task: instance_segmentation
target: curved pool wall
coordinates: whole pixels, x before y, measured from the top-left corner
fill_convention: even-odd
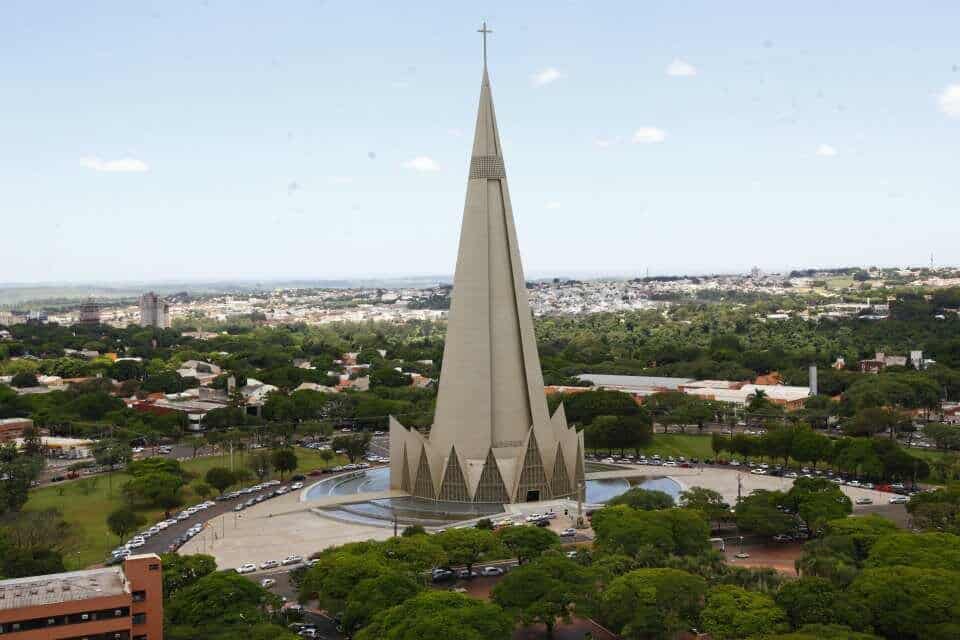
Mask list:
[[[458,521],[503,513],[503,505],[434,501],[424,500],[412,497],[386,498],[316,509],[327,516],[361,524],[372,524],[383,526],[394,522],[419,524],[423,526],[443,526]],[[380,467],[361,472],[340,475],[324,479],[307,488],[300,498],[307,502],[330,496],[342,496],[385,491],[389,490],[389,467]],[[624,478],[588,480],[586,484],[586,503],[590,505],[600,505],[625,492],[633,486],[666,492],[677,501],[683,486],[670,478],[657,477],[640,479],[636,483]]]

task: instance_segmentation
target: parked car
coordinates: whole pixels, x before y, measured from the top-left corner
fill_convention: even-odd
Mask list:
[[[256,571],[256,565],[249,563],[245,563],[236,569],[237,573],[242,574],[251,573]]]
[[[283,565],[291,565],[301,563],[303,562],[303,557],[298,555],[290,555],[283,559],[281,563]]]
[[[441,582],[454,579],[456,575],[453,571],[443,568],[436,568],[431,572],[431,577],[433,582]]]
[[[279,562],[275,560],[268,560],[261,563],[260,568],[263,569],[269,569],[276,568],[280,566]]]
[[[909,502],[909,498],[907,496],[899,495],[895,495],[889,498],[889,504],[905,504]]]
[[[576,535],[576,530],[572,528],[565,528],[560,534],[561,537],[572,537]]]
[[[266,589],[272,587],[276,585],[276,580],[271,578],[266,578],[261,581],[261,587]]]
[[[860,505],[869,505],[874,503],[871,498],[864,496],[860,496],[855,499],[855,504]]]
[[[481,574],[486,577],[490,577],[503,576],[504,572],[503,568],[491,566],[486,566],[481,570]]]
[[[781,543],[789,543],[794,541],[793,537],[787,534],[779,534],[773,537],[774,542]]]

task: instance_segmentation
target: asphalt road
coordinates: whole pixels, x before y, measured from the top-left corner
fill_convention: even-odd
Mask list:
[[[165,553],[176,538],[184,533],[197,522],[205,522],[223,513],[232,511],[237,504],[261,494],[270,494],[281,485],[264,488],[260,491],[242,496],[232,500],[218,502],[212,507],[198,512],[189,518],[174,525],[149,538],[144,546],[134,550],[134,553]],[[192,505],[185,505],[170,512],[171,517]],[[235,515],[242,518],[242,511]],[[222,526],[230,526],[227,522]],[[212,532],[218,535],[220,532]]]

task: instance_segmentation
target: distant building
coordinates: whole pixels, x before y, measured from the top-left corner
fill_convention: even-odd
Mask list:
[[[163,640],[163,590],[161,560],[156,554],[131,555],[120,566],[4,580],[0,581],[0,635],[27,640],[83,639],[96,640]]]
[[[170,324],[169,313],[169,305],[153,292],[144,293],[140,298],[140,327],[169,328]]]
[[[903,367],[907,365],[907,356],[893,356],[887,355],[883,352],[876,352],[874,359],[867,359],[859,361],[859,365],[860,371],[870,373],[877,373],[887,367],[895,366],[899,366]]]
[[[81,304],[79,311],[79,324],[84,325],[95,325],[100,324],[100,316],[101,308],[99,303],[98,303],[91,297]]]
[[[0,442],[7,442],[22,438],[25,430],[33,427],[34,423],[31,419],[23,418],[6,418],[0,420]]]
[[[595,374],[586,373],[576,376],[579,380],[592,383],[595,387],[606,390],[614,390],[629,393],[635,397],[640,398],[655,394],[673,391],[680,391],[682,387],[697,382],[693,379],[687,378],[677,378],[653,376],[642,376]]]

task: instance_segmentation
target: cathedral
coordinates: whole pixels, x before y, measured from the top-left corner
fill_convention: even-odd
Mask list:
[[[527,502],[576,496],[584,480],[583,435],[567,425],[562,405],[549,414],[506,178],[504,162],[485,59],[475,131],[434,423],[428,437],[390,418],[390,486],[420,498],[439,501],[485,503]]]

